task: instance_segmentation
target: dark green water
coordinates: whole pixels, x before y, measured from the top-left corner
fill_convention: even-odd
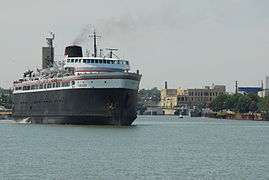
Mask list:
[[[188,118],[180,119],[176,117],[156,117],[142,116],[137,119],[132,127],[90,126],[9,124],[0,124],[0,179],[124,179],[232,179],[236,180],[243,179],[269,179],[269,122],[215,120],[203,118]]]

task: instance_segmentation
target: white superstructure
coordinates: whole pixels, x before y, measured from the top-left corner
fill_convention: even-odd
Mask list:
[[[112,53],[114,49],[110,49],[109,56],[97,57],[97,49],[94,50],[95,54],[91,57],[82,57],[82,48],[79,46],[67,46],[65,52],[65,57],[60,66],[49,67],[45,69],[40,70],[37,72],[29,71],[24,74],[24,78],[14,82],[14,93],[22,93],[35,92],[50,91],[68,89],[91,88],[101,89],[102,88],[116,88],[125,89],[138,90],[141,76],[138,71],[135,73],[130,73],[130,64],[128,60],[118,58],[114,58]],[[96,49],[96,44],[94,46]],[[54,47],[51,45],[52,49]],[[44,64],[49,64],[45,62]]]

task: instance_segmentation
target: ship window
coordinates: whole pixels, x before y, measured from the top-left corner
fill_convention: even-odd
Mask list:
[[[98,59],[97,61],[96,59],[94,63],[98,63]]]
[[[75,63],[79,62],[78,61],[78,59],[75,59]]]
[[[94,60],[92,58],[91,63],[94,63]]]
[[[23,90],[30,90],[30,86],[23,86]]]
[[[126,61],[126,65],[129,65],[129,61]]]
[[[90,63],[90,60],[89,59],[85,60],[88,62],[86,63]]]
[[[83,63],[86,63],[86,59],[83,59]]]
[[[120,62],[121,61],[117,60],[117,64],[120,64]]]
[[[103,60],[104,64],[108,63],[107,62],[107,60]]]
[[[75,85],[75,81],[72,81],[72,85]]]
[[[71,63],[74,63],[74,59],[71,59]]]
[[[70,83],[68,82],[63,82],[62,85],[62,87],[66,87],[70,86]]]
[[[111,61],[111,64],[115,64],[115,61]]]
[[[110,64],[111,61],[109,60],[107,60],[107,64]]]
[[[101,62],[102,64],[102,60],[98,60],[100,64]]]
[[[56,87],[60,87],[60,82],[57,82],[56,85]]]
[[[40,84],[39,87],[39,89],[43,89],[43,84]]]
[[[68,59],[67,62],[68,64],[70,61],[70,59]]]
[[[49,83],[48,85],[47,83],[47,88],[51,88],[52,86],[53,85]]]
[[[81,63],[81,59],[79,59],[79,63]]]
[[[56,86],[56,83],[53,83],[53,88],[57,87]]]

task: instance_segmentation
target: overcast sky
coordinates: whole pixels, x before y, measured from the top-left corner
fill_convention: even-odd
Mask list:
[[[29,68],[34,69],[41,66],[41,48],[45,43],[46,34],[50,31],[56,32],[56,59],[63,55],[64,47],[75,42],[86,48],[92,47],[85,35],[89,34],[93,25],[102,36],[100,43],[102,47],[114,47],[120,49],[119,55],[130,60],[133,70],[139,69],[143,76],[141,88],[162,87],[166,79],[170,88],[183,87],[199,87],[212,84],[224,84],[228,86],[228,90],[233,90],[234,81],[238,80],[241,85],[257,85],[269,72],[269,0],[263,0],[173,0],[138,0],[134,1],[122,0],[56,0],[28,0],[22,1],[16,0],[2,1],[0,8],[0,21],[1,25],[0,42],[1,55],[0,66],[0,86],[11,87],[12,81],[18,79],[24,71]]]

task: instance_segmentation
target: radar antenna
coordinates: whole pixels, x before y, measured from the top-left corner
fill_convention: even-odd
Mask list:
[[[96,33],[95,29],[92,36],[91,34],[90,36],[88,37],[93,38],[94,42],[93,41],[94,45],[94,57],[97,57],[97,38],[101,38],[101,36],[97,36]]]
[[[107,48],[105,49],[109,51],[109,58],[113,58],[113,53],[116,57],[116,55],[112,52],[117,51],[119,50],[115,48]]]

